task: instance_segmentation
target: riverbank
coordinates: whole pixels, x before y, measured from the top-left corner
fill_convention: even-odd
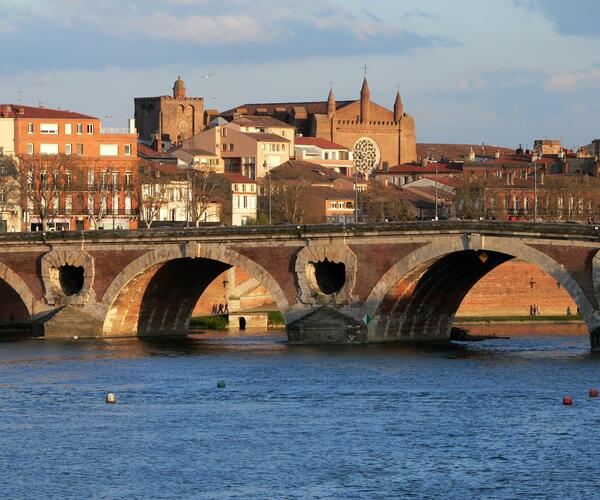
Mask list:
[[[457,318],[454,323],[454,327],[466,329],[470,335],[514,336],[531,335],[561,335],[566,333],[579,334],[588,334],[587,326],[583,320],[577,318],[577,316],[570,316],[556,317],[528,317],[519,317]]]

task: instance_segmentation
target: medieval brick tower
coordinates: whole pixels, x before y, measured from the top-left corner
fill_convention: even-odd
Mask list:
[[[326,101],[307,102],[245,104],[222,113],[223,117],[230,120],[243,115],[269,115],[296,126],[296,133],[323,138],[353,149],[355,162],[361,170],[383,169],[399,164],[414,162],[417,160],[415,126],[412,116],[406,113],[398,90],[392,110],[372,102],[367,78],[364,77],[359,100],[337,101],[331,88]]]
[[[135,115],[135,121],[140,140],[148,144],[156,144],[158,150],[163,142],[170,142],[175,145],[201,132],[206,126],[207,119],[204,108],[204,99],[200,97],[187,97],[185,83],[179,76],[174,83],[172,96],[165,95],[156,97],[140,97],[134,99]]]

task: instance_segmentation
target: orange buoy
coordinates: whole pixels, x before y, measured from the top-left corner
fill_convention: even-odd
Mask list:
[[[572,397],[567,395],[563,397],[563,405],[572,405],[573,403],[573,399]]]
[[[590,388],[589,391],[589,397],[591,398],[595,398],[599,396],[599,392],[597,388]]]

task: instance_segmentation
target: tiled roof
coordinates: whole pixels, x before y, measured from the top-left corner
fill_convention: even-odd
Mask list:
[[[483,152],[482,145],[466,144],[449,144],[427,143],[417,143],[417,156],[422,157],[432,156],[434,160],[444,158],[448,160],[462,160],[472,149],[476,155],[494,155],[497,150],[500,154],[502,156],[516,153],[514,149],[492,145],[483,144]]]
[[[153,158],[169,160],[176,161],[176,158],[171,156],[168,152],[156,151],[142,142],[138,142],[137,151],[139,156],[146,158]]]
[[[309,102],[291,102],[269,103],[247,103],[225,111],[220,114],[220,116],[231,116],[238,110],[245,110],[242,114],[249,115],[254,115],[259,108],[265,110],[268,115],[277,114],[276,108],[285,109],[285,113],[290,113],[293,108],[304,108],[308,114],[325,114],[327,111],[327,101],[311,101]],[[354,102],[352,99],[348,101],[336,101],[336,109],[340,109],[345,106]]]
[[[293,128],[293,126],[285,122],[276,119],[270,116],[258,115],[245,115],[232,121],[232,123],[242,126],[267,127]]]
[[[348,150],[348,148],[339,144],[321,138],[313,137],[308,137],[300,136],[295,138],[295,144],[300,145],[315,146],[322,149]]]
[[[223,173],[222,176],[231,182],[240,183],[251,183],[255,185],[256,181],[250,178],[239,173]]]
[[[180,150],[196,156],[209,156],[216,157],[217,155],[206,150],[198,148],[188,148],[182,147],[184,148],[180,148]]]
[[[38,107],[10,104],[0,104],[0,115],[15,118],[33,118],[56,119],[98,119],[98,118],[90,115],[64,110],[60,110],[43,107]]]
[[[413,173],[418,174],[434,174],[436,173],[441,174],[460,173],[462,170],[462,164],[452,163],[430,162],[427,166],[423,166],[420,164],[413,163],[397,165],[389,168],[387,171],[375,171],[375,176],[390,174],[397,174],[404,173],[409,174]]]
[[[270,133],[259,133],[241,132],[245,135],[255,139],[255,140],[263,142],[274,142],[289,143],[289,140],[276,134]]]

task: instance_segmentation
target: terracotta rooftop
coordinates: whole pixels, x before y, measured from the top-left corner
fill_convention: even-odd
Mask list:
[[[293,126],[287,123],[267,115],[244,115],[230,122],[241,126],[268,127],[289,128],[293,128]]]
[[[240,183],[251,183],[255,185],[256,181],[250,178],[239,173],[233,173],[229,172],[227,173],[219,174],[221,175],[225,178],[231,182]]]
[[[458,144],[424,143],[417,143],[417,157],[423,157],[432,156],[434,160],[444,158],[451,161],[462,160],[468,155],[471,150],[477,155],[488,155],[493,156],[497,150],[502,156],[516,153],[514,149],[492,145]]]
[[[419,174],[435,174],[437,170],[438,175],[441,174],[460,173],[462,170],[462,164],[454,163],[431,162],[426,166],[422,166],[421,164],[413,163],[403,164],[390,167],[387,171],[379,170],[375,172],[375,176],[390,174],[397,174],[404,173],[408,174],[412,173]]]
[[[304,108],[308,114],[325,114],[327,111],[327,101],[292,102],[266,103],[247,103],[225,111],[220,114],[222,117],[233,116],[234,113],[239,112],[245,115],[255,115],[259,109],[265,110],[268,115],[275,114],[279,111],[275,108],[285,109],[285,113],[290,113],[293,108]],[[336,109],[340,109],[345,106],[354,102],[352,99],[347,101],[336,101]]]
[[[160,151],[160,152],[153,149],[142,142],[138,142],[137,153],[138,151],[138,156],[145,158],[163,159],[166,160],[176,161],[176,158],[171,156],[168,152]]]
[[[60,110],[43,107],[38,107],[10,104],[0,104],[0,116],[16,118],[36,118],[59,119],[99,119],[96,117],[66,110]]]
[[[180,148],[180,150],[196,156],[209,156],[216,157],[217,155],[206,150],[199,148],[190,148],[182,147],[184,148]]]
[[[289,143],[289,140],[276,134],[270,133],[261,133],[241,132],[245,135],[255,139],[255,140],[263,142],[274,142]]]
[[[321,138],[313,137],[309,137],[299,136],[295,138],[295,144],[298,145],[314,146],[323,149],[348,150],[348,148],[339,144]]]

